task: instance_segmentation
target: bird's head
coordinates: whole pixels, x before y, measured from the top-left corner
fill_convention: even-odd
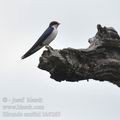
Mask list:
[[[53,22],[50,22],[49,26],[57,28],[60,24],[60,23],[56,21],[51,21]]]

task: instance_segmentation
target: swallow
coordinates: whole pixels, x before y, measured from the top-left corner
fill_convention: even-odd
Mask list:
[[[35,44],[20,58],[23,59],[24,59],[28,57],[33,54],[39,50],[43,47],[45,47],[43,46],[49,47],[49,44],[54,40],[58,33],[58,30],[57,29],[60,24],[60,23],[56,21],[52,21],[52,23],[51,21],[48,27],[45,31],[39,38]]]

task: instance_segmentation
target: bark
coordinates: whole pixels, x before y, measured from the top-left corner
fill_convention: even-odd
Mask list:
[[[108,81],[113,83],[120,87],[120,38],[117,32],[114,28],[110,27],[102,27],[101,25],[97,25],[97,30],[98,30],[95,36],[94,37],[89,39],[88,41],[90,44],[90,46],[86,49],[78,49],[68,48],[60,50],[49,47],[48,50],[45,50],[40,58],[38,68],[48,71],[51,75],[50,77],[59,82],[64,80],[73,82],[83,80],[87,80],[92,79],[102,81]]]

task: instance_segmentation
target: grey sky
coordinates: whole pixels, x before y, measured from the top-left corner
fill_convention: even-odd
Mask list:
[[[61,49],[69,47],[78,48],[84,48],[88,47],[88,38],[93,37],[96,32],[96,25],[99,23],[103,25],[110,26],[114,27],[120,34],[120,27],[120,6],[119,8],[120,2],[119,0],[59,0],[0,0],[0,42],[1,40],[0,49],[1,60],[0,65],[0,97],[1,103],[3,97],[9,97],[7,98],[16,97],[42,97],[44,101],[44,105],[46,106],[46,111],[57,111],[61,112],[61,116],[58,118],[52,118],[52,120],[56,119],[63,120],[103,120],[119,120],[120,108],[120,88],[107,82],[99,82],[90,80],[90,82],[84,81],[72,83],[64,81],[60,83],[53,80],[49,78],[49,74],[45,71],[39,70],[37,67],[41,53],[43,52],[44,48],[30,57],[24,60],[20,59],[23,54],[30,48],[39,37],[42,33],[47,27],[50,21],[55,20],[59,21],[61,24],[59,28],[59,32],[57,38],[51,44],[52,47]],[[28,118],[19,118],[19,116],[16,120],[25,120]],[[41,119],[39,118],[32,118],[32,117],[28,120]],[[2,120],[5,118],[1,115],[0,118]],[[41,118],[47,120],[51,118]],[[13,118],[8,118],[9,120],[13,120]]]

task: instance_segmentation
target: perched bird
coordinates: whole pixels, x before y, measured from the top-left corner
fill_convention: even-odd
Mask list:
[[[22,60],[23,59],[31,55],[36,52],[43,47],[46,46],[46,47],[49,46],[49,45],[55,38],[58,32],[57,28],[61,24],[56,21],[52,21],[49,25],[49,26],[46,30],[37,41],[26,53],[22,56]]]

